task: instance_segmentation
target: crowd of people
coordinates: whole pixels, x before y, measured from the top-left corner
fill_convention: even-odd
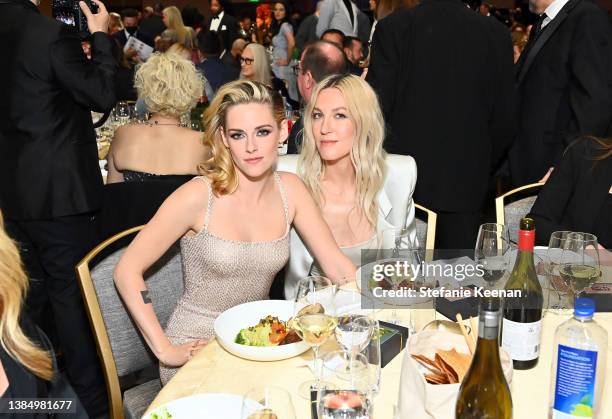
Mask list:
[[[66,376],[90,417],[102,416],[107,409],[104,382],[73,269],[80,259],[113,230],[100,229],[111,206],[122,223],[147,224],[124,253],[114,273],[117,289],[151,350],[159,360],[163,384],[213,336],[212,323],[221,312],[237,304],[269,297],[275,278],[282,280],[280,298],[293,298],[297,279],[320,272],[339,285],[353,279],[362,249],[374,247],[378,232],[391,228],[404,230],[417,247],[414,202],[438,213],[436,249],[473,249],[487,199],[496,179],[507,178],[513,187],[546,180],[532,211],[538,230],[537,240],[544,246],[553,230],[578,230],[596,234],[603,248],[612,248],[612,27],[607,13],[590,0],[530,0],[531,15],[518,9],[503,14],[484,3],[466,5],[458,0],[371,0],[365,13],[351,0],[323,0],[303,20],[286,0],[258,6],[255,14],[235,17],[225,0],[211,0],[207,20],[195,7],[156,6],[110,14],[99,0],[96,15],[82,2],[90,34],[85,40],[63,24],[38,13],[36,0],[0,0],[0,34],[12,44],[0,73],[0,206],[7,225],[0,227],[0,395],[38,397],[63,384],[54,354],[39,350],[57,348]],[[182,252],[186,288],[165,329],[160,325],[147,294],[144,272],[178,240]],[[108,175],[105,187],[99,168],[91,111],[109,112],[119,100],[134,100],[146,121],[117,128],[107,158]],[[180,119],[197,105],[206,105],[201,132],[184,127]],[[139,185],[161,185],[166,181],[174,182],[156,197],[137,195]],[[133,217],[125,215],[135,196],[149,208]],[[289,155],[278,157],[278,145],[286,142]],[[28,377],[46,385],[26,384]],[[24,367],[17,376],[15,362]]]

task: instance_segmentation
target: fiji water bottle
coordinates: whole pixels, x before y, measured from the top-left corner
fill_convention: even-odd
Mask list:
[[[607,332],[592,319],[595,309],[593,300],[586,298],[577,298],[575,304],[574,317],[560,325],[557,329],[555,335],[551,384],[551,405],[549,417],[554,419],[591,418],[599,418],[598,411],[600,407],[603,389],[606,366],[607,340]]]

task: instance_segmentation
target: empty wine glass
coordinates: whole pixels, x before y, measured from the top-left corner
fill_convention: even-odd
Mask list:
[[[118,125],[124,125],[129,123],[132,116],[130,105],[126,101],[121,101],[117,103],[115,108],[114,113]]]
[[[294,317],[290,320],[290,325],[305,342],[312,348],[315,380],[310,380],[301,384],[299,388],[299,396],[310,400],[311,391],[317,391],[321,386],[318,352],[321,345],[325,343],[334,332],[337,322],[335,315],[334,299],[336,291],[335,287],[329,279],[321,276],[311,276],[301,279],[298,283],[295,304]]]
[[[245,393],[243,397],[241,415],[241,419],[296,419],[295,410],[289,393],[285,390],[281,388],[272,386],[265,386],[267,387],[254,388]]]
[[[480,226],[478,233],[475,249],[475,262],[482,266],[484,273],[483,278],[486,285],[490,288],[495,288],[508,270],[508,264],[509,250],[511,249],[508,231],[505,225],[492,223],[485,223]]]

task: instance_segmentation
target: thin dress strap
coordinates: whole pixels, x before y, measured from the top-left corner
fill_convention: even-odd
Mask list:
[[[287,225],[289,225],[288,208],[288,202],[285,190],[279,175],[278,172],[274,172],[274,176],[279,188],[283,205],[284,212],[285,218]]]
[[[196,179],[200,179],[207,185],[208,193],[208,199],[207,206],[204,223],[204,232],[208,234],[208,228],[210,217],[211,210],[212,206],[213,197],[214,195],[212,191],[212,185],[211,185],[209,180],[203,176],[197,176]]]

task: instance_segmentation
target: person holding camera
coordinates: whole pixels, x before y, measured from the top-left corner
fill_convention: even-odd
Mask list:
[[[78,5],[86,18],[91,46],[91,60],[87,59],[81,47],[82,38],[76,28],[40,14],[37,8],[39,0],[0,0],[0,37],[6,41],[0,75],[0,206],[6,218],[8,232],[18,242],[30,282],[30,287],[24,309],[31,319],[49,334],[56,336],[70,382],[90,416],[94,417],[104,414],[107,402],[103,378],[75,273],[75,265],[97,242],[92,217],[101,206],[103,184],[98,162],[96,140],[90,111],[107,112],[115,105],[115,90],[114,81],[117,65],[112,53],[113,42],[107,34],[109,15],[104,5],[99,0],[91,0],[99,11],[94,14],[82,0]],[[78,29],[81,18],[76,12],[73,21]]]

